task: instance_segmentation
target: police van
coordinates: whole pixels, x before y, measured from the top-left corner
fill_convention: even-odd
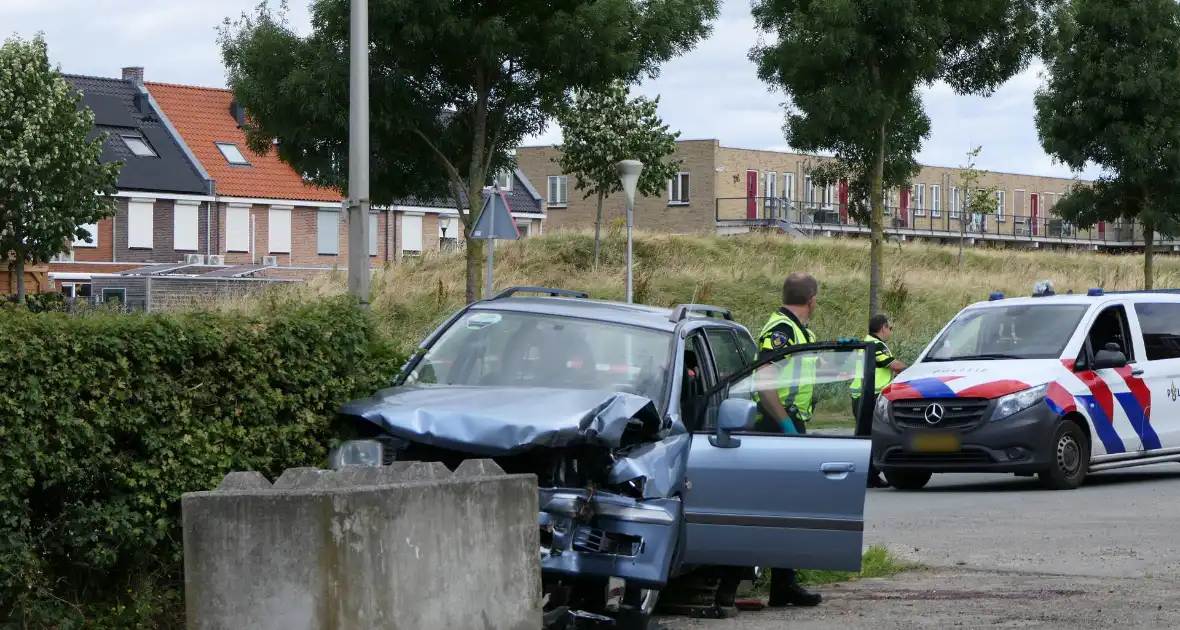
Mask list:
[[[914,363],[881,393],[873,417],[873,461],[894,488],[911,491],[925,487],[934,472],[1002,472],[1037,477],[1050,489],[1072,489],[1081,485],[1087,473],[1180,460],[1180,289],[1108,292],[1095,288],[1084,294],[1056,294],[1050,281],[1036,284],[1032,296],[1008,298],[996,292],[988,301],[967,306],[942,329]]]

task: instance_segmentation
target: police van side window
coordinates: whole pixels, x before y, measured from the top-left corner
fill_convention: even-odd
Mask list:
[[[1134,307],[1139,321],[1148,361],[1180,358],[1180,303],[1136,303]]]
[[[1110,344],[1115,344],[1118,348],[1127,358],[1128,362],[1135,362],[1134,347],[1131,342],[1130,331],[1127,321],[1125,308],[1121,305],[1112,305],[1101,311],[1093,323],[1087,336],[1087,341],[1093,354],[1104,349]]]

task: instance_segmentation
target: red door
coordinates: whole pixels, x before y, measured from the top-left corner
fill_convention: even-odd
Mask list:
[[[900,195],[900,209],[899,216],[902,226],[908,226],[909,210],[909,205],[911,193],[911,187],[902,187]]]
[[[841,179],[839,183],[838,198],[841,219],[841,223],[847,224],[848,220],[848,183],[846,179]]]
[[[746,177],[747,197],[747,219],[756,219],[758,216],[758,205],[757,201],[758,183],[758,171],[747,171]]]
[[[1033,193],[1030,197],[1030,209],[1031,233],[1034,237],[1039,235],[1039,195]]]
[[[1106,226],[1106,222],[1100,222],[1098,225],[1098,233],[1101,238],[1105,239]]]

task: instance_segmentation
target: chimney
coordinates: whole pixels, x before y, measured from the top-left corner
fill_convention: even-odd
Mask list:
[[[124,67],[122,70],[122,76],[123,80],[131,81],[137,85],[142,86],[144,82],[144,67]]]
[[[245,113],[243,107],[235,100],[231,101],[230,112],[236,121],[239,128],[243,128],[245,125]]]

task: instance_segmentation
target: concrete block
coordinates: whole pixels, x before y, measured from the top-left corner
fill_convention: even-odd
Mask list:
[[[220,491],[255,490],[269,489],[273,486],[262,474],[256,471],[250,471],[246,472],[232,472],[227,474],[217,488]]]
[[[182,501],[184,533],[187,621],[188,630],[342,630],[464,628],[484,630],[533,630],[540,627],[540,569],[535,556],[539,544],[536,476],[507,474],[490,460],[465,461],[453,475],[440,463],[400,462],[396,465],[328,471],[304,468],[286,470],[272,487],[258,473],[232,473],[215,491],[184,494]]]

